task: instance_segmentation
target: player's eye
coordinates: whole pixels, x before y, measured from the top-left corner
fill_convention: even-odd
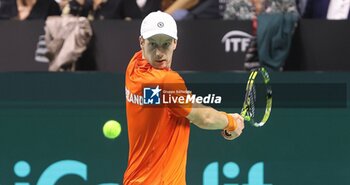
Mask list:
[[[153,48],[157,47],[157,44],[154,42],[150,42],[150,46]]]
[[[166,42],[164,43],[163,44],[163,48],[168,48],[169,47],[171,43],[170,42]]]

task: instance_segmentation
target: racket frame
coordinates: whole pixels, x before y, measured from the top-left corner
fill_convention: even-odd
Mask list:
[[[264,125],[268,120],[271,112],[272,102],[272,90],[270,84],[270,78],[268,73],[266,69],[262,67],[254,69],[250,73],[246,87],[245,98],[241,112],[241,116],[243,117],[245,121],[250,123],[251,124],[255,127],[260,127]],[[266,92],[265,96],[266,100],[266,106],[264,115],[260,122],[256,122],[256,120],[254,120],[254,116],[251,114],[250,109],[253,107],[250,107],[251,103],[250,94],[253,88],[254,88],[254,84],[256,77],[260,74],[263,79],[263,82],[266,88]]]

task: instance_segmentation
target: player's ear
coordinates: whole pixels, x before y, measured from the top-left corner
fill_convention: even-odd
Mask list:
[[[173,51],[174,50],[175,50],[177,46],[177,39],[174,39]]]
[[[139,38],[140,48],[143,49],[145,41],[145,40],[141,35]]]

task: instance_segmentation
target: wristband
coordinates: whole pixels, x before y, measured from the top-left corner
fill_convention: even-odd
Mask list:
[[[230,132],[235,130],[237,127],[237,125],[233,117],[230,115],[224,112],[221,112],[226,115],[228,120],[228,125],[223,129],[229,131],[230,131]]]

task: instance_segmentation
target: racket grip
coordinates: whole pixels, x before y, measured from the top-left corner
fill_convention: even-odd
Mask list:
[[[251,117],[249,116],[244,116],[244,120],[249,122],[250,120],[251,122]]]
[[[233,135],[231,134],[226,130],[224,130],[223,129],[222,134],[225,138],[225,136],[229,137]]]
[[[232,140],[236,138],[230,133],[226,130],[223,130],[221,133],[224,139],[228,140]]]

